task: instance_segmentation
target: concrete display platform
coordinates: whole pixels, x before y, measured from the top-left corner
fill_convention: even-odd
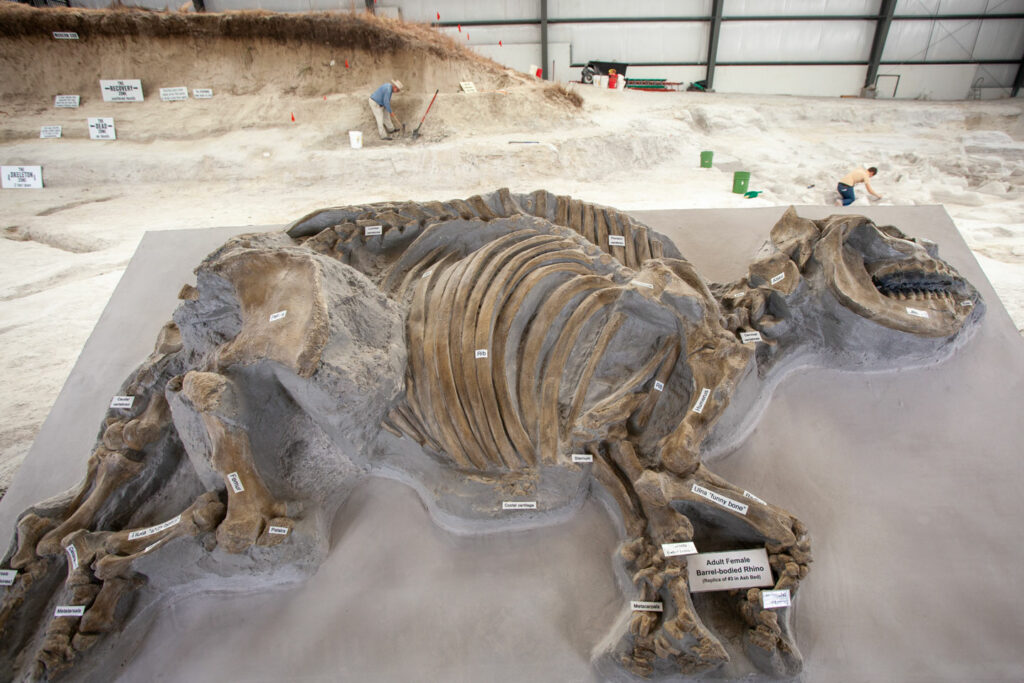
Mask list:
[[[940,243],[940,253],[977,287],[989,308],[977,335],[949,361],[929,368],[872,374],[807,369],[782,381],[757,429],[737,451],[709,465],[714,472],[801,517],[811,530],[815,562],[795,604],[796,635],[809,681],[939,680],[1021,680],[1024,676],[1024,595],[1017,589],[1024,577],[1024,547],[1018,525],[1024,511],[1024,467],[1019,453],[1024,431],[1024,343],[942,207],[879,207],[863,211],[876,221]],[[261,594],[197,596],[168,605],[138,650],[124,655],[122,681],[595,680],[590,653],[629,606],[615,584],[611,558],[618,541],[607,513],[592,500],[567,524],[529,531],[476,537],[455,537],[435,527],[413,491],[395,482],[374,479],[353,493],[334,522],[331,555],[309,583]],[[107,405],[125,376],[148,354],[158,331],[174,309],[178,290],[204,255],[231,235],[255,228],[147,233],[84,350],[19,474],[0,506],[0,533],[9,534],[21,509],[79,482]],[[636,217],[671,237],[706,279],[724,281],[739,277],[784,207],[752,209],[633,212]],[[800,215],[814,219],[837,212],[830,207],[797,207]]]

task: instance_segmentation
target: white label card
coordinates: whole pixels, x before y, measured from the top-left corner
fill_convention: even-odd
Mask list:
[[[973,306],[973,302],[970,300],[963,300],[960,305],[962,306],[969,307]]]
[[[625,247],[625,237],[618,235],[609,235],[608,240],[609,246],[616,246]]]
[[[695,413],[701,414],[706,404],[711,392],[709,388],[703,388],[701,392],[697,401],[692,410]]]
[[[181,514],[172,519],[158,525],[130,532],[128,537],[129,541],[147,537],[163,531],[177,525],[181,519]]]
[[[40,189],[43,187],[41,166],[1,166],[0,171],[2,174],[2,182],[0,182],[0,186],[5,189]]]
[[[79,617],[84,615],[85,610],[85,606],[70,606],[62,605],[56,607],[54,614],[55,617]]]
[[[771,609],[787,607],[791,606],[791,597],[789,588],[781,590],[761,591],[762,605],[765,609]]]
[[[743,496],[763,505],[767,505],[766,501],[763,500],[750,492],[745,490]]]
[[[0,586],[12,586],[17,576],[18,572],[17,570],[12,570],[8,569],[6,570],[0,570]]]
[[[193,88],[192,92],[193,98],[198,99],[210,99],[213,97],[213,93],[212,89],[206,88]]]
[[[717,504],[725,508],[743,515],[746,515],[749,508],[746,504],[740,503],[729,498],[709,490],[695,483],[692,487],[692,492]]]
[[[680,556],[696,554],[697,550],[695,544],[692,542],[682,542],[678,543],[669,543],[661,545],[663,553],[665,557]]]
[[[79,35],[75,32],[53,32],[53,38],[60,40],[79,40]]]
[[[110,404],[110,408],[122,409],[131,408],[134,401],[135,396],[114,396]]]
[[[365,236],[377,236],[382,235],[382,227],[384,226],[378,225],[372,226],[366,226],[364,232]]]
[[[654,390],[660,392],[664,390],[664,383],[656,380],[654,383]]]
[[[66,549],[72,569],[77,569],[79,565],[79,560],[76,547],[72,544],[67,547]]]
[[[163,101],[181,101],[189,99],[187,87],[182,86],[178,87],[159,88],[160,98]]]
[[[749,343],[762,342],[763,340],[759,331],[748,331],[746,332],[741,332],[740,336],[742,343]]]
[[[641,601],[631,601],[631,611],[663,612],[663,603],[659,602]]]
[[[274,535],[287,535],[290,530],[288,527],[274,526],[268,526],[268,533]]]
[[[488,349],[477,349],[475,352],[475,358],[479,359],[480,358],[488,358]]]
[[[652,284],[636,280],[632,280],[632,284],[642,287],[648,288],[650,289],[654,289],[654,285]]]
[[[140,102],[144,101],[143,92],[140,79],[126,79],[122,80],[100,80],[100,85],[104,102]]]
[[[691,592],[701,592],[769,586],[774,585],[767,554],[764,548],[697,554],[687,559],[687,568],[690,588]]]
[[[593,456],[590,454],[575,454],[571,454],[571,459],[573,463],[593,463]]]
[[[240,478],[237,472],[233,472],[228,475],[228,480],[231,487],[234,492],[237,493],[243,492],[245,490]]]
[[[502,504],[502,510],[533,510],[537,509],[537,501],[504,501]]]
[[[432,270],[428,270],[422,274],[421,279],[425,279],[429,277],[432,273],[433,272]]]
[[[770,279],[770,285],[774,285],[782,281],[785,277],[785,273],[780,273]]]
[[[97,140],[116,140],[116,132],[113,118],[105,117],[98,117],[96,118],[88,118],[88,123],[90,139]]]
[[[478,92],[474,82],[469,81],[465,82],[460,82],[460,86],[464,92],[469,93],[474,93]]]
[[[907,307],[906,310],[909,315],[916,317],[925,318],[929,318],[929,312],[915,308]]]
[[[52,125],[50,126],[42,126],[40,132],[40,138],[43,139],[62,138],[62,127],[58,125]]]
[[[58,108],[78,108],[80,104],[80,95],[56,95],[54,106]]]
[[[282,319],[286,317],[287,311],[283,310],[270,315],[269,317],[269,321],[272,322]]]

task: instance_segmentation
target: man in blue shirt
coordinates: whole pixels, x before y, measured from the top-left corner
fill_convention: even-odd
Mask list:
[[[391,140],[389,133],[397,130],[402,124],[392,110],[391,103],[392,95],[401,91],[404,86],[399,80],[392,80],[376,89],[369,99],[369,104],[377,125],[380,138],[384,140]],[[394,120],[395,126],[391,126],[390,118]],[[388,117],[383,116],[386,110]]]

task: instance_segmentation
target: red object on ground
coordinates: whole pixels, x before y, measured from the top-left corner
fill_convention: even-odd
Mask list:
[[[349,64],[347,59],[345,59],[345,67],[346,69],[349,68]]]
[[[542,78],[543,71],[542,67],[538,67],[536,71],[535,76],[538,78]]]
[[[458,31],[460,32],[462,31],[461,26],[461,24],[458,24]]]
[[[615,89],[617,85],[618,74],[609,74],[608,79],[608,89]]]
[[[291,121],[294,122],[295,122],[295,120],[294,113],[291,113]]]
[[[502,46],[502,42],[503,41],[499,40],[499,46]]]
[[[440,20],[440,14],[438,10],[437,15],[437,20]]]

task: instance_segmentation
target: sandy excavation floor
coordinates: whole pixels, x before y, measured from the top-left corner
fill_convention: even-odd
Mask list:
[[[887,205],[945,204],[1020,329],[1024,325],[1024,103],[1017,101],[937,103],[679,93],[607,92],[588,86],[572,86],[585,100],[579,111],[538,84],[454,51],[445,59],[406,47],[383,56],[332,45],[316,48],[251,41],[204,48],[200,59],[194,38],[163,38],[148,47],[129,44],[131,58],[119,58],[117,41],[83,41],[79,54],[32,37],[0,39],[0,70],[25,76],[0,88],[0,163],[42,165],[46,189],[0,191],[0,341],[3,393],[0,397],[0,489],[23,458],[144,231],[286,223],[314,209],[330,205],[404,199],[427,200],[464,197],[506,186],[517,192],[541,188],[624,209],[731,207],[832,203],[835,181],[854,164],[877,165],[881,171],[873,184]],[[441,91],[418,140],[378,141],[366,102],[370,91],[389,76],[404,80],[409,90],[395,98],[396,110],[412,131],[436,88]],[[147,91],[144,103],[103,103],[96,74],[111,78],[142,77]],[[160,102],[157,87],[213,87],[214,99]],[[86,117],[113,116],[118,140],[89,141]],[[753,200],[731,193],[733,171],[751,171],[750,189],[762,192]],[[54,94],[81,94],[79,109],[54,109]],[[62,139],[38,139],[41,125],[63,125]],[[364,149],[350,148],[348,130],[364,131]],[[699,169],[700,151],[714,150],[714,169]],[[459,93],[458,81],[473,80],[484,93]]]

